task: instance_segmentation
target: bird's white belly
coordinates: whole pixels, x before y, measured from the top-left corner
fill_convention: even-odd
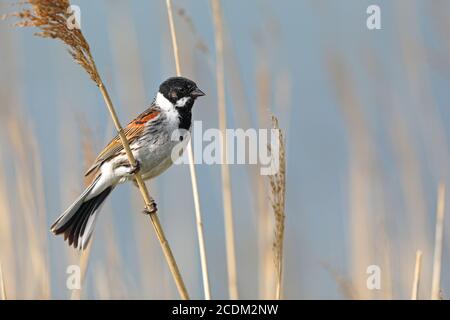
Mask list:
[[[163,172],[167,169],[173,164],[171,155],[173,147],[176,144],[169,140],[167,143],[156,148],[144,148],[147,150],[140,150],[136,156],[141,165],[140,172],[144,180],[150,179],[157,176]]]
[[[160,141],[160,143],[155,144],[151,144],[138,150],[136,154],[136,158],[140,163],[141,166],[140,171],[143,179],[145,180],[153,178],[159,175],[169,168],[173,163],[180,155],[172,155],[172,150],[173,152],[175,146],[181,142],[177,141],[173,141],[169,139],[161,139],[165,142]],[[187,138],[186,134],[184,138]]]

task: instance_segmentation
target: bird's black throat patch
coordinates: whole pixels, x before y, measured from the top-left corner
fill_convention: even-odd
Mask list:
[[[192,107],[185,106],[183,107],[176,107],[179,117],[179,129],[189,130],[191,126],[192,116],[192,115],[191,111]]]

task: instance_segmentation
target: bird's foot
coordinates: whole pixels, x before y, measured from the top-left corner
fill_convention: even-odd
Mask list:
[[[141,167],[141,165],[139,161],[137,160],[135,160],[135,165],[131,167],[129,173],[130,175],[134,175],[138,173],[140,171]]]
[[[146,215],[156,214],[157,212],[157,207],[156,203],[152,200],[151,205],[150,203],[150,208],[145,207],[142,212]]]

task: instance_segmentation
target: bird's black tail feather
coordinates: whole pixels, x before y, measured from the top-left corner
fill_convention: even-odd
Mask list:
[[[111,192],[113,190],[113,186],[107,188],[99,194],[89,200],[85,200],[89,194],[96,182],[95,180],[92,185],[88,187],[84,193],[75,201],[75,203],[60,216],[51,227],[51,230],[55,235],[64,234],[64,240],[68,241],[69,245],[73,245],[76,249],[84,250],[87,246],[91,237],[95,221],[99,210],[102,204]]]

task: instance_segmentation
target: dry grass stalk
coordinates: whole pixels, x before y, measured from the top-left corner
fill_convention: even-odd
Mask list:
[[[267,196],[268,192],[265,180],[260,174],[260,170],[259,166],[249,166],[249,171],[251,187],[254,191],[254,195],[251,200],[255,211],[255,223],[258,227],[259,267],[258,287],[259,299],[269,299],[273,296],[274,286],[274,269],[272,247],[272,235],[271,216],[270,209],[267,205]],[[225,67],[227,71],[226,81],[230,89],[230,93],[231,103],[238,112],[239,116],[235,117],[234,120],[239,128],[250,128],[256,126],[252,123],[251,110],[251,103],[242,76],[242,72],[232,43],[230,37],[225,20],[222,26],[224,34],[224,54],[227,58],[225,62]],[[261,91],[267,88],[266,84],[270,79],[267,68],[264,68],[264,63],[259,63],[257,71],[256,78],[259,112],[263,112],[264,116],[258,112],[258,122],[255,124],[262,128],[268,127],[270,120],[267,103],[270,101],[270,93]]]
[[[67,0],[28,0],[23,3],[28,4],[32,7],[28,7],[20,12],[10,14],[7,16],[15,16],[21,20],[15,26],[22,27],[37,27],[42,31],[36,34],[36,35],[46,38],[58,39],[64,42],[69,48],[69,52],[76,62],[82,66],[99,88],[109,111],[130,163],[133,167],[137,164],[133,155],[107,90],[102,81],[97,69],[88,44],[80,29],[76,28],[69,29],[67,23],[72,15],[67,11],[71,3]],[[140,174],[136,173],[135,178],[148,211],[151,212],[150,217],[159,241],[180,295],[184,299],[188,299],[189,297],[177,265],[158,218],[154,201],[151,197]]]
[[[171,39],[172,43],[175,62],[176,72],[178,76],[181,76],[181,69],[179,56],[178,43],[176,35],[176,32],[174,24],[173,13],[172,4],[171,0],[166,0],[166,3],[168,15],[169,24],[171,35]]]
[[[190,175],[193,194],[196,219],[197,232],[199,245],[201,264],[204,294],[206,300],[210,300],[211,298],[207,262],[203,228],[202,216],[201,212],[199,195],[196,175],[192,145],[191,140],[187,147],[188,151]],[[167,10],[172,42],[176,70],[177,76],[181,76],[181,70],[178,46],[177,36],[174,24],[172,5],[171,0],[166,0]]]
[[[81,288],[78,290],[72,290],[70,299],[73,300],[80,300],[82,295],[82,291],[84,287],[85,280],[88,266],[89,262],[89,259],[93,241],[90,241],[87,247],[84,251],[81,252],[81,257],[80,255],[79,263],[81,278]]]
[[[273,247],[275,268],[276,272],[276,293],[275,297],[277,300],[281,299],[282,285],[283,253],[283,246],[285,227],[285,203],[286,181],[286,170],[285,147],[284,135],[283,134],[279,127],[278,119],[274,116],[272,118],[273,128],[279,131],[279,154],[274,156],[279,156],[279,171],[275,174],[269,176],[269,179],[271,191],[271,200],[272,208],[275,218],[275,229]],[[270,145],[268,145],[269,152],[272,153]]]
[[[367,290],[367,280],[365,274],[360,270],[365,270],[375,257],[373,242],[375,238],[375,232],[371,226],[375,225],[374,219],[375,215],[374,210],[370,203],[373,192],[373,184],[367,181],[376,181],[378,171],[374,139],[367,123],[363,107],[359,100],[351,74],[344,60],[336,51],[328,57],[330,75],[336,90],[337,98],[347,127],[349,131],[349,161],[348,183],[349,201],[349,214],[350,260],[350,276],[358,299],[373,299],[375,291]]]
[[[226,160],[228,153],[227,143],[223,140],[222,151],[222,163],[221,167],[222,183],[223,200],[225,227],[227,259],[228,282],[230,298],[234,300],[238,299],[237,275],[236,266],[235,241],[232,205],[231,180],[229,167]],[[225,89],[224,62],[224,47],[222,13],[219,0],[211,0],[212,11],[215,33],[216,66],[217,88],[219,116],[219,127],[224,137],[227,124],[226,112]]]
[[[18,270],[15,255],[17,255],[16,243],[14,236],[13,220],[15,216],[9,203],[11,195],[9,191],[10,185],[8,182],[6,174],[6,167],[3,162],[2,152],[6,152],[6,146],[2,144],[0,147],[0,222],[0,258],[4,263],[3,268],[4,272],[8,274],[8,291],[10,298],[14,298],[17,294],[17,276]],[[1,121],[2,128],[5,123]]]
[[[421,266],[422,258],[422,251],[418,250],[416,252],[416,256],[414,274],[413,285],[412,289],[411,300],[417,300],[418,298],[419,287],[420,281]]]
[[[3,300],[7,300],[6,287],[3,275],[2,265],[0,261],[0,285],[1,299]]]
[[[94,148],[93,144],[94,138],[90,129],[85,123],[87,123],[82,119],[80,122],[81,131],[83,135],[82,148],[84,156],[85,169],[87,170],[91,164],[95,159],[95,155]],[[89,259],[93,241],[92,242],[92,238],[86,249],[87,250],[82,251],[79,259],[79,263],[81,276],[81,286],[80,290],[72,290],[71,296],[71,300],[80,300],[82,295],[82,289],[84,288],[84,284],[86,276],[87,269],[89,264]],[[94,177],[92,175],[85,177],[84,183],[86,187],[90,185]]]
[[[26,236],[20,240],[24,242],[19,244],[16,250],[16,254],[19,259],[24,259],[29,265],[25,272],[21,275],[20,280],[27,285],[28,290],[23,293],[28,295],[27,298],[38,297],[46,299],[50,298],[50,281],[47,240],[46,235],[44,199],[39,199],[39,195],[43,197],[43,186],[40,177],[40,158],[37,145],[31,128],[23,118],[18,114],[13,114],[8,118],[7,129],[11,146],[11,156],[14,160],[15,178],[15,194],[20,205],[19,212],[26,213],[21,215],[17,213],[16,218],[25,229]],[[41,277],[35,277],[37,273]]]
[[[433,267],[432,280],[431,299],[433,300],[440,300],[440,280],[442,261],[443,238],[444,226],[445,198],[445,190],[446,188],[444,183],[440,183],[438,188],[437,209],[437,213],[435,235],[435,243],[434,250]]]

